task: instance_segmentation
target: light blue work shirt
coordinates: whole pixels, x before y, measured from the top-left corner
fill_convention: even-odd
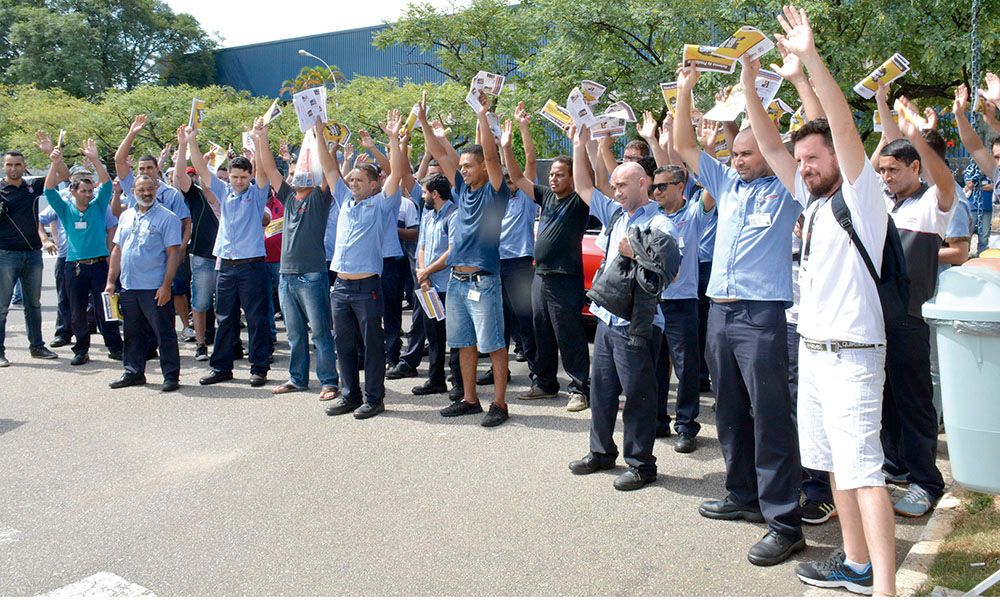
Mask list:
[[[664,213],[676,230],[678,236],[678,245],[681,251],[682,257],[678,275],[662,293],[660,298],[667,300],[696,299],[698,295],[698,254],[695,250],[698,246],[701,235],[703,221],[708,215],[703,211],[700,199],[696,198],[687,200],[680,209],[673,213]]]
[[[187,204],[184,200],[183,194],[177,189],[169,185],[162,180],[158,180],[158,188],[156,194],[156,201],[162,204],[182,220],[191,218],[190,210]],[[134,171],[130,171],[125,177],[120,179],[120,184],[123,190],[123,196],[124,204],[129,208],[134,208],[136,204],[134,196],[132,195],[135,179]]]
[[[404,254],[401,242],[398,233],[398,229],[399,213],[398,215],[399,204],[397,204],[397,212],[390,214],[386,212],[383,223],[384,231],[382,250],[381,254],[383,258],[395,258],[402,257]],[[398,198],[403,199],[400,193]]]
[[[424,267],[429,266],[447,251],[449,247],[449,231],[454,221],[456,206],[448,199],[439,210],[425,210],[421,222],[417,245],[418,257],[420,248],[423,248],[424,258]],[[446,293],[449,279],[451,272],[451,267],[447,267],[430,275],[430,282],[438,293]]]
[[[518,188],[512,188],[512,193],[508,201],[506,211],[501,222],[500,244],[499,251],[501,260],[534,256],[535,233],[534,224],[539,214],[540,206]]]
[[[144,213],[137,208],[130,208],[121,214],[114,241],[121,249],[121,269],[120,280],[124,290],[155,290],[163,286],[167,265],[167,248],[180,245],[182,241],[180,219],[161,204],[155,203]]]
[[[964,192],[960,187],[956,185],[955,190],[954,211],[946,231],[945,238],[971,238],[972,222],[972,216],[971,205]]]
[[[351,192],[342,179],[338,179],[336,184],[331,191],[332,201],[326,227],[324,238],[324,248],[327,262],[332,262],[335,251],[337,235],[337,229],[341,207],[345,200],[351,198]]]
[[[393,196],[387,197],[381,192],[357,202],[351,195],[341,203],[338,220],[334,254],[330,270],[338,273],[355,274],[369,273],[382,274],[384,239],[386,233],[385,220],[390,217],[395,225],[402,196],[398,189]]]
[[[57,257],[66,259],[68,247],[66,235],[61,220],[50,205],[39,213],[39,221],[43,227],[47,227],[54,222],[55,226],[55,231],[57,238]],[[105,224],[106,230],[110,230],[114,228],[118,225],[118,220],[112,212],[110,206],[106,211],[106,217]],[[59,192],[65,196],[68,196],[68,192]]]
[[[108,181],[99,186],[95,195],[85,210],[81,213],[72,199],[66,200],[54,189],[45,189],[44,194],[49,204],[64,225],[64,231],[67,242],[67,261],[74,261],[105,257],[109,255],[106,230],[106,216],[112,194],[112,183]]]
[[[269,187],[260,188],[252,181],[247,189],[241,193],[235,193],[231,185],[218,179],[216,175],[211,173],[210,189],[221,205],[218,231],[213,253],[216,257],[233,260],[264,257],[266,253],[264,241],[264,226],[262,221],[269,195]]]
[[[672,223],[660,210],[659,205],[654,202],[648,202],[630,216],[626,213],[619,217],[613,228],[606,236],[603,230],[595,243],[606,252],[605,264],[611,264],[619,254],[618,248],[620,241],[626,234],[627,228],[633,225],[642,228],[649,226],[655,227],[679,240],[678,233]],[[602,194],[599,190],[595,189],[591,197],[590,206],[590,214],[597,218],[606,229],[616,211],[621,210],[621,205]],[[591,306],[591,313],[609,326],[628,326],[630,322],[613,314],[594,301]],[[655,310],[652,324],[662,330],[664,326],[664,319],[661,311]]]
[[[702,220],[702,231],[698,246],[698,257],[699,263],[712,262],[713,258],[716,238],[718,219],[718,212],[717,208],[713,208],[709,213],[705,213]]]
[[[702,151],[699,163],[699,179],[706,191],[715,198],[718,214],[717,234],[711,273],[706,295],[712,298],[763,301],[783,301],[788,308],[792,301],[791,268],[791,234],[802,208],[775,176],[761,177],[749,182],[743,181],[734,169],[728,167]]]

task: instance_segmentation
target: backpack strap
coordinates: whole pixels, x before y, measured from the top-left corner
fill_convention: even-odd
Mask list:
[[[835,218],[840,225],[848,234],[852,242],[857,249],[870,274],[877,285],[881,281],[877,271],[874,266],[870,257],[853,226],[851,213],[844,200],[842,190],[839,188],[831,198],[831,207]]]

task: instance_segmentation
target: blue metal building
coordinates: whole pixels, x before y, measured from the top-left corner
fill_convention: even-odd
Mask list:
[[[298,50],[303,49],[321,58],[341,70],[348,79],[357,75],[377,77],[396,77],[402,82],[409,79],[415,82],[440,82],[445,78],[429,67],[407,64],[411,62],[437,62],[432,53],[423,53],[414,47],[394,46],[382,50],[372,45],[373,35],[386,28],[386,25],[368,27],[222,49],[215,53],[217,84],[250,91],[255,96],[275,97],[284,81],[295,77],[303,67],[317,64],[313,59],[298,55]]]

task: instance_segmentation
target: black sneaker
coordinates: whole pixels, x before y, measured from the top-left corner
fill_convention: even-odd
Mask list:
[[[76,354],[70,362],[70,366],[80,366],[85,364],[90,361],[88,353],[79,353],[81,354]]]
[[[211,385],[222,382],[232,380],[233,376],[232,371],[221,371],[213,370],[206,376],[202,377],[199,381],[200,385]]]
[[[411,393],[416,396],[430,395],[433,394],[442,394],[448,392],[447,386],[443,383],[437,384],[427,381],[420,385],[416,386],[411,389]]]
[[[818,525],[826,522],[831,518],[837,516],[837,511],[835,505],[831,503],[814,501],[806,499],[801,506],[801,520],[805,523],[812,525]]]
[[[380,403],[376,405],[365,403],[358,408],[353,413],[355,419],[362,420],[373,417],[385,411],[384,403]]]
[[[467,403],[463,400],[453,402],[453,403],[440,411],[441,416],[446,417],[456,417],[471,414],[483,413],[482,405],[478,401],[474,404]]]
[[[207,350],[207,345],[199,345],[196,350],[194,360],[203,362],[209,360],[209,356]]]
[[[674,444],[674,448],[676,452],[684,454],[693,452],[697,448],[697,444],[695,436],[684,432],[680,432]]]
[[[393,380],[412,377],[416,377],[418,374],[417,370],[411,367],[404,362],[400,362],[389,369],[388,368],[385,374],[385,379]]]
[[[514,352],[514,360],[521,363],[526,362],[527,358],[525,354],[522,349],[518,348]]]
[[[52,348],[57,348],[67,346],[72,343],[71,339],[67,338],[56,338],[48,345]]]
[[[488,412],[480,424],[484,427],[495,427],[505,422],[509,419],[509,413],[507,408],[502,408],[492,402]]]
[[[448,392],[449,399],[454,402],[463,400],[464,395],[464,386],[453,386]]]
[[[873,578],[872,567],[869,562],[864,572],[858,573],[844,563],[846,556],[843,550],[837,550],[824,561],[802,562],[796,568],[796,574],[800,580],[807,584],[823,588],[837,588],[842,587],[852,592],[860,594],[871,595],[873,591]]]

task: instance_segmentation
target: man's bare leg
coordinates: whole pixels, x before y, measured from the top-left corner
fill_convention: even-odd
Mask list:
[[[478,350],[476,346],[460,347],[459,350],[460,367],[464,390],[464,401],[470,404],[474,404],[478,403],[478,398],[476,384],[476,368],[478,360]]]
[[[495,398],[494,402],[499,408],[506,409],[507,405],[505,400],[505,396],[508,379],[509,368],[508,357],[508,349],[504,347],[490,353],[495,391]]]
[[[194,328],[197,345],[206,345],[206,327],[207,323],[206,312],[198,311],[192,311],[193,328]]]
[[[830,478],[841,527],[845,553],[852,562],[863,563],[872,562],[874,585],[874,595],[896,595],[895,574],[896,570],[894,528],[895,524],[891,501],[887,489],[881,485],[848,490],[837,490],[835,478],[831,472]]]

